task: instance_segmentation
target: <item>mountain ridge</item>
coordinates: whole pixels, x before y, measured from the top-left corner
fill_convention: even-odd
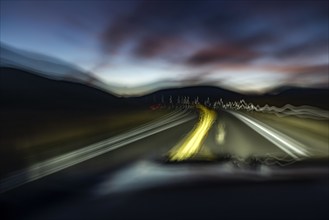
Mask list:
[[[143,105],[145,106],[156,103],[160,103],[164,100],[167,104],[170,97],[175,101],[180,97],[188,96],[192,100],[198,97],[201,103],[209,98],[211,102],[221,99],[225,102],[232,101],[238,101],[243,99],[247,102],[260,105],[272,105],[280,107],[286,104],[299,105],[309,105],[329,109],[327,101],[329,97],[329,89],[318,89],[291,87],[287,88],[279,93],[267,93],[263,95],[256,94],[252,95],[243,94],[214,86],[189,86],[177,88],[169,88],[161,90],[139,97],[119,97],[106,91],[87,85],[81,82],[71,82],[63,80],[56,80],[47,78],[34,73],[30,71],[21,70],[14,68],[1,67],[1,91],[2,103],[9,103],[17,105],[29,102],[38,105],[38,103],[48,103],[55,100],[57,103],[61,103],[71,107],[76,103],[82,106],[86,106],[94,104],[101,108],[101,106],[124,108],[126,106],[136,106]],[[72,102],[71,106],[68,102]]]

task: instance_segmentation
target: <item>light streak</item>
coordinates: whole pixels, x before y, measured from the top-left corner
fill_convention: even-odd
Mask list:
[[[219,123],[217,129],[216,138],[216,142],[220,145],[224,144],[225,142],[226,131],[225,130],[225,124],[223,123]]]
[[[150,136],[190,121],[195,118],[187,112],[176,111],[165,116],[160,119],[144,125],[130,131],[114,137],[109,138],[94,144],[89,145],[80,149],[43,161],[39,162],[19,171],[12,175],[0,180],[0,193],[2,193],[20,186],[47,176],[83,162],[127,145],[129,144]]]
[[[252,104],[254,103],[248,103],[243,99],[236,101],[231,101],[225,102],[221,99],[210,103],[209,97],[204,103],[208,107],[212,107],[213,109],[236,110],[244,110],[249,112],[252,111],[266,113],[270,113],[274,114],[279,117],[294,116],[301,118],[306,118],[318,120],[329,120],[329,111],[327,110],[312,106],[304,105],[299,106],[295,106],[290,104],[287,104],[281,107],[271,106],[267,104],[263,106]],[[178,106],[183,106],[186,108],[191,108],[195,104],[199,104],[199,100],[198,96],[194,101],[189,102],[188,97],[184,97],[184,100],[188,100],[186,101],[180,102]]]
[[[281,107],[271,106],[267,105],[267,104],[263,106],[255,105],[252,103],[246,103],[243,99],[238,102],[231,102],[225,103],[221,100],[214,103],[214,106],[218,107],[222,107],[223,109],[240,110],[252,111],[259,112],[268,113],[272,113],[280,117],[290,116],[294,116],[302,118],[307,118],[319,120],[328,120],[329,118],[329,111],[321,109],[316,107],[304,105],[300,106],[294,106],[290,104],[287,104]]]
[[[310,156],[306,146],[294,140],[282,133],[264,124],[257,120],[247,116],[240,113],[232,112],[233,111],[229,112],[232,114],[242,121],[251,128],[260,134],[278,147],[292,157],[296,159],[298,159],[301,157],[306,157]]]
[[[200,110],[200,119],[196,126],[195,127],[186,137],[183,141],[183,143],[179,145],[174,147],[169,153],[169,160],[172,161],[181,161],[186,160],[193,157],[199,153],[201,149],[203,143],[206,137],[208,132],[210,129],[216,118],[216,114],[214,111],[210,110],[205,107],[201,105],[197,105],[196,107]]]

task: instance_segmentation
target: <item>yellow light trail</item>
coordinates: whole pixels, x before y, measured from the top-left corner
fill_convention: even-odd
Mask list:
[[[169,153],[169,160],[172,161],[181,161],[186,160],[193,157],[197,154],[198,154],[201,149],[203,143],[210,129],[216,118],[216,114],[214,111],[210,110],[205,107],[201,105],[197,105],[196,107],[200,110],[200,114],[199,121],[192,131],[186,136],[181,145],[177,146],[174,147]]]

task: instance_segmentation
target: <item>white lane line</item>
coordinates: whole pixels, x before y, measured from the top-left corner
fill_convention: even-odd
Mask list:
[[[54,163],[76,157],[76,156],[81,154],[86,153],[97,150],[107,145],[115,143],[148,131],[172,122],[176,120],[180,117],[184,117],[188,114],[184,112],[180,112],[170,117],[160,121],[158,119],[157,121],[153,123],[148,125],[144,125],[132,130],[120,135],[106,139],[104,140],[80,149],[70,152],[60,156],[55,157],[51,159],[47,160],[47,164]]]
[[[229,111],[230,113],[239,119],[251,128],[260,134],[285,152],[294,158],[297,159],[301,157],[306,157],[311,155],[308,151],[306,146],[299,142],[278,131],[259,121],[253,118],[243,115],[240,113]]]
[[[55,158],[38,163],[20,171],[13,175],[1,180],[0,185],[0,194],[7,191],[18,187],[29,182],[39,179],[67,168],[85,161],[101,155],[108,152],[119,148],[142,139],[155,134],[179,125],[187,122],[195,118],[195,116],[190,116],[188,117],[184,117],[180,119],[164,125],[145,132],[138,135],[131,136],[125,139],[118,143],[107,142],[103,142],[102,148],[97,147],[92,151],[82,151],[73,155],[68,157],[66,154]],[[85,147],[88,148],[92,145]],[[56,162],[56,158],[58,159]]]
[[[175,112],[175,114],[169,113],[170,117],[166,117],[164,116],[163,115],[162,120],[157,120],[143,125],[127,132],[123,134],[103,140],[94,144],[92,144],[83,148],[58,156],[55,157],[47,160],[47,164],[54,163],[56,163],[62,160],[66,160],[67,159],[76,157],[76,155],[79,155],[83,153],[87,153],[91,151],[94,151],[107,145],[123,140],[132,136],[134,136],[147,131],[171,122],[175,120],[180,116],[182,117],[187,113],[183,112]]]

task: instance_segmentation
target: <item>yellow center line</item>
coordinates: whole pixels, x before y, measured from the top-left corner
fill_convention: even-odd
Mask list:
[[[203,143],[210,129],[216,118],[216,114],[214,111],[210,110],[205,107],[201,105],[197,105],[197,107],[200,111],[200,117],[199,121],[195,127],[184,139],[182,144],[178,146],[175,146],[169,153],[169,160],[172,161],[179,161],[186,160],[193,157],[197,154],[198,154],[201,149]]]

